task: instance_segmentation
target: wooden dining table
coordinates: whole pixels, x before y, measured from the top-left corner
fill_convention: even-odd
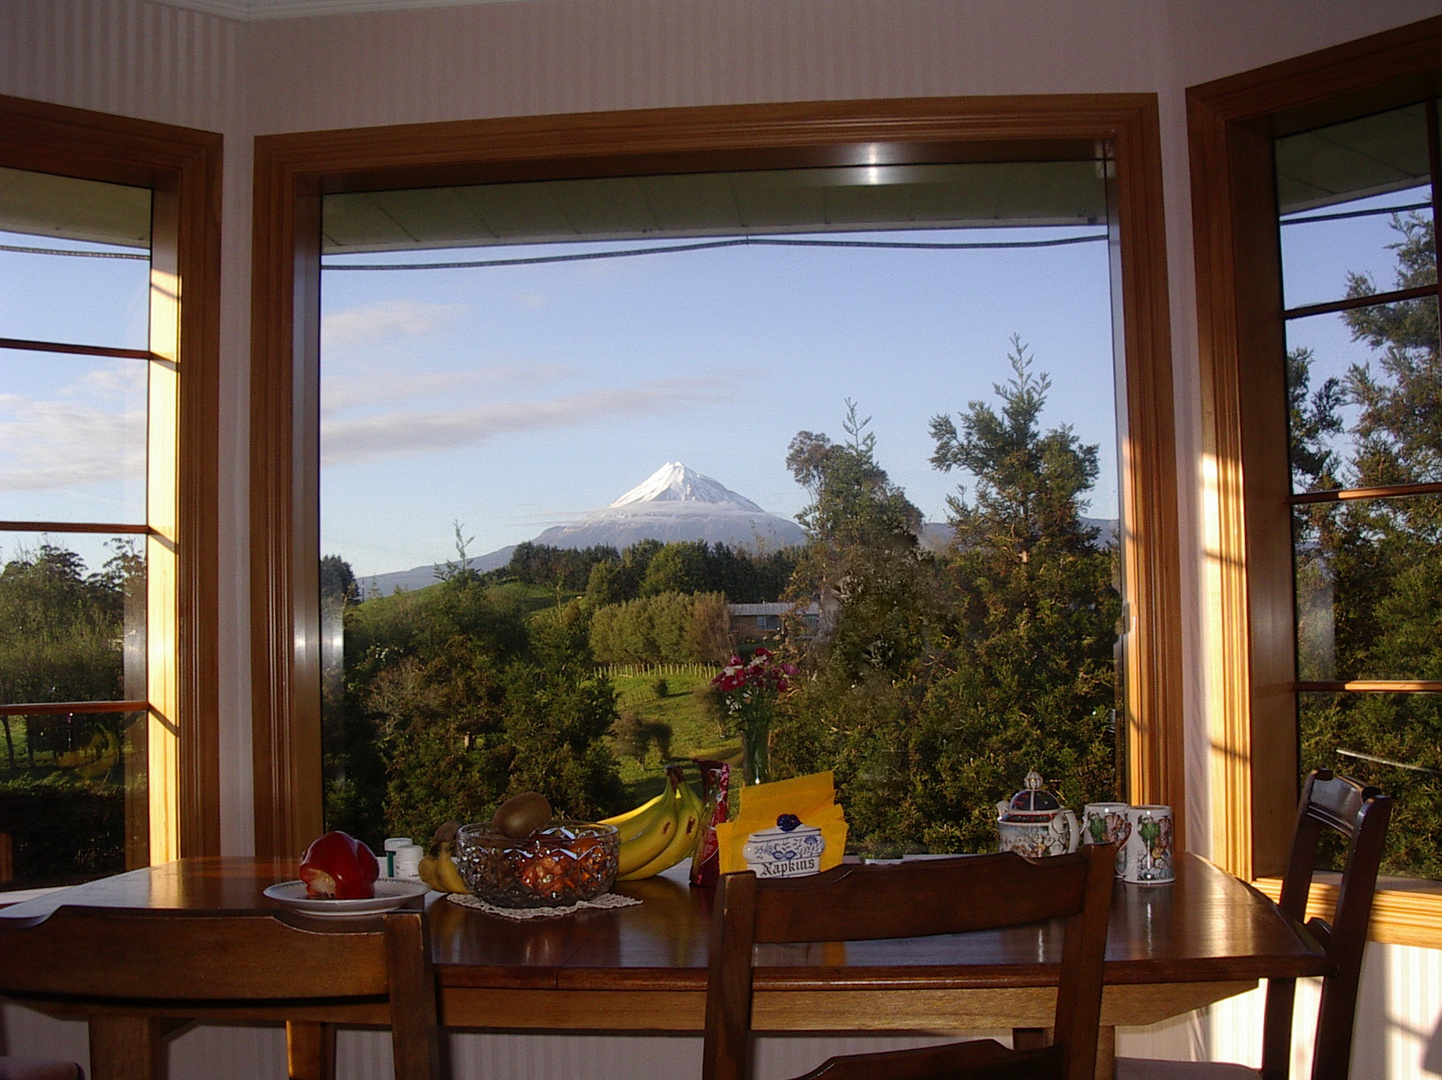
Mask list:
[[[641,904],[516,922],[460,906],[433,892],[426,899],[442,1021],[447,1028],[538,1032],[701,1032],[704,1027],[708,942],[713,892],[688,885],[684,865],[655,878],[616,886],[617,892],[639,899]],[[1032,1039],[1051,1022],[1061,941],[1059,926],[1044,925],[926,939],[758,947],[753,1026],[762,1032],[956,1032],[1009,1028]],[[1262,979],[1324,975],[1331,965],[1317,943],[1264,896],[1198,856],[1181,854],[1173,884],[1116,884],[1108,939],[1098,1076],[1111,1075],[1115,1028],[1152,1024],[1251,989]],[[295,861],[248,858],[188,858],[99,880],[0,909],[0,933],[10,920],[32,920],[64,904],[117,909],[237,911],[277,907],[261,893],[267,885],[295,877]],[[375,1023],[374,1011],[359,1007],[312,1016],[311,1022]],[[74,1002],[26,1000],[27,1004],[61,1016],[84,1012]],[[230,1008],[222,1019],[275,1019],[265,1011]],[[5,968],[0,964],[0,996],[6,995]]]

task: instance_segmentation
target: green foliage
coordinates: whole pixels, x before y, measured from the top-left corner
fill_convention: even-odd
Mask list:
[[[976,478],[975,499],[950,499],[954,544],[939,561],[919,553],[914,537],[920,517],[876,461],[874,441],[848,401],[845,444],[803,431],[793,442],[788,465],[814,498],[802,518],[817,540],[798,569],[796,585],[822,597],[824,635],[803,657],[809,676],[785,702],[773,739],[773,759],[792,774],[833,767],[851,828],[848,845],[866,853],[985,850],[996,846],[994,803],[1016,791],[1029,768],[1038,768],[1071,806],[1114,796],[1116,783],[1112,710],[1115,699],[1113,647],[1120,610],[1112,555],[1080,518],[1097,473],[1097,448],[1080,444],[1067,426],[1044,432],[1038,426],[1050,382],[1034,375],[1023,345],[1014,341],[1011,381],[996,388],[1002,408],[972,401],[958,423],[943,415],[931,422],[937,469],[964,468]]]
[[[875,434],[866,431],[870,418],[859,419],[855,404],[849,401],[843,427],[850,439],[834,444],[826,435],[802,431],[790,443],[786,465],[813,499],[797,517],[812,538],[793,576],[791,595],[799,601],[818,600],[824,632],[824,663],[857,682],[878,673],[910,678],[909,668],[922,660],[935,614],[932,560],[917,545],[921,514],[875,459]]]
[[[46,774],[26,773],[0,784],[0,819],[13,836],[15,880],[33,886],[68,883],[125,870],[125,821],[123,788],[113,783],[83,780],[59,771]]]
[[[0,700],[11,702],[113,700],[126,698],[126,647],[143,650],[144,559],[131,541],[112,542],[112,555],[98,572],[90,572],[79,554],[44,540],[35,550],[17,549],[0,570]],[[15,880],[33,885],[72,881],[125,869],[125,827],[120,718],[108,714],[0,716],[4,742],[0,747],[0,821],[15,840]],[[141,614],[127,641],[126,608]],[[135,664],[132,681],[144,670]]]
[[[1304,681],[1437,678],[1442,668],[1442,502],[1434,494],[1302,505],[1294,511],[1298,613],[1298,675]],[[1313,354],[1299,351],[1288,357],[1294,482],[1299,491],[1431,483],[1442,479],[1442,365],[1439,358],[1437,304],[1428,298],[1354,309],[1343,314],[1354,337],[1376,353],[1307,397]],[[1301,766],[1334,768],[1376,785],[1396,799],[1382,872],[1442,878],[1442,858],[1436,842],[1436,821],[1442,814],[1442,698],[1432,694],[1316,693],[1300,695]],[[1398,290],[1436,282],[1433,222],[1413,214],[1395,217]],[[1377,291],[1369,278],[1351,274],[1348,295],[1360,298]],[[1349,437],[1351,452],[1345,459],[1335,444],[1339,436]]]
[[[527,541],[517,545],[505,570],[505,575],[526,583],[560,588],[568,592],[578,593],[586,590],[593,569],[598,565],[617,563],[621,557],[614,547],[598,546],[577,550],[556,548]]]
[[[499,604],[480,576],[461,572],[418,594],[396,596],[355,606],[347,612],[345,711],[350,759],[330,791],[328,827],[347,827],[370,839],[395,834],[426,838],[445,820],[486,821],[505,797],[523,790],[540,790],[560,813],[594,818],[619,809],[623,797],[615,762],[605,738],[616,718],[613,690],[596,672],[587,644],[589,628],[585,610],[576,603],[528,617],[518,607]]]
[[[687,594],[668,592],[597,608],[591,617],[590,646],[598,662],[628,664],[721,662],[730,652],[726,604],[723,595],[712,593]]]
[[[668,592],[690,593],[707,592],[721,593],[732,604],[775,601],[784,593],[800,554],[796,548],[758,552],[700,541],[678,541],[664,544],[650,539],[629,547],[618,557],[592,564],[585,586],[586,598],[595,608]]]
[[[321,558],[319,575],[321,596],[325,599],[338,598],[354,600],[357,594],[357,582],[350,564],[338,555],[330,554]]]
[[[144,602],[144,567],[142,557],[128,544],[113,545],[114,554],[99,573],[88,573],[79,554],[43,541],[35,551],[18,550],[0,571],[0,700],[11,702],[124,699],[125,610],[129,596],[132,604]]]
[[[614,692],[608,680],[597,675],[586,643],[588,633],[583,618],[561,614],[537,627],[532,659],[512,664],[507,673],[505,734],[516,752],[511,764],[511,791],[536,790],[546,794],[559,816],[591,821],[620,809],[623,795],[616,764],[605,739],[617,717]]]

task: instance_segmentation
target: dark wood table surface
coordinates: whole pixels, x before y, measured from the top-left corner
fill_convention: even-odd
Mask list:
[[[641,898],[640,906],[516,922],[465,909],[433,894],[427,899],[443,1021],[449,1027],[512,1030],[701,1031],[703,1023],[711,892],[686,885],[683,865],[655,879],[618,886],[616,891]],[[1050,1021],[1061,935],[1052,925],[918,940],[766,947],[758,956],[755,1026],[762,1031],[947,1031],[1045,1027]],[[1102,1023],[1108,1027],[1151,1024],[1252,988],[1262,978],[1320,975],[1330,966],[1318,945],[1259,893],[1198,857],[1181,855],[1174,884],[1146,886],[1116,883],[1108,946]],[[265,885],[295,877],[295,861],[242,858],[195,858],[118,875],[0,909],[0,920],[35,918],[63,903],[116,908],[247,910],[277,906],[261,895]],[[1112,1046],[1109,1030],[1102,1047],[1108,1068]]]

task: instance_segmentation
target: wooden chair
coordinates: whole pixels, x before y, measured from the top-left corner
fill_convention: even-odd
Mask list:
[[[61,906],[48,916],[0,932],[0,954],[14,974],[7,974],[7,997],[23,1002],[30,993],[49,1002],[64,994],[66,1012],[85,1015],[90,1027],[92,1080],[148,1080],[165,1077],[165,1036],[186,1022],[215,1015],[233,1019],[285,1019],[290,1076],[302,1080],[324,1080],[334,1074],[334,1023],[390,1024],[396,1080],[436,1080],[441,1074],[435,983],[424,911],[415,909],[351,919],[319,918],[284,912],[151,911]]]
[[[1392,801],[1376,789],[1320,769],[1306,778],[1279,905],[1288,916],[1307,927],[1336,965],[1335,973],[1324,979],[1314,1043],[1312,1080],[1347,1080],[1358,986],[1376,882]],[[1286,1080],[1290,1070],[1292,1023],[1295,986],[1294,980],[1268,980],[1264,1016],[1261,1070],[1224,1062],[1188,1062],[1117,1058],[1117,1080],[1216,1080],[1255,1078]],[[1348,843],[1333,920],[1305,917],[1321,840],[1328,832],[1339,833]]]
[[[1114,875],[1114,847],[1086,847],[1081,853],[1029,861],[1011,853],[874,865],[845,865],[813,877],[760,881],[750,872],[722,876],[717,891],[711,937],[703,1080],[750,1080],[754,945],[760,943],[827,942],[927,936],[997,928],[1061,918],[1066,919],[1053,1045],[1016,1051],[992,1040],[833,1058],[805,1076],[819,1080],[902,1080],[1024,1077],[1093,1080],[1098,1040],[1104,954]]]

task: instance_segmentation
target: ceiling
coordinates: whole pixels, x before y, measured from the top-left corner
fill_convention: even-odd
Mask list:
[[[466,6],[485,3],[512,2],[517,0],[155,0],[170,6],[199,11],[243,21],[290,18],[323,15],[435,7]]]

